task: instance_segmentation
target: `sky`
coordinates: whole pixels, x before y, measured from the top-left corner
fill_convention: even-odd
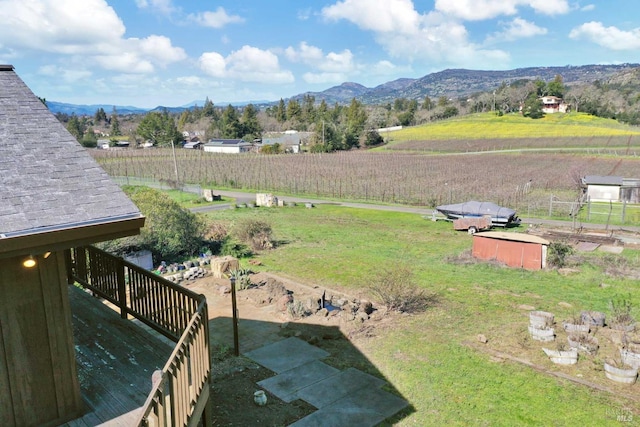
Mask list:
[[[321,91],[345,82],[355,82],[371,88],[399,78],[416,78],[447,69],[504,70],[524,67],[627,63],[640,63],[640,2],[636,0],[347,0],[332,1],[269,0],[0,0],[0,64],[10,64],[36,95],[56,102],[133,106],[144,108],[181,106],[208,98],[221,107],[231,102],[274,101],[310,91]]]

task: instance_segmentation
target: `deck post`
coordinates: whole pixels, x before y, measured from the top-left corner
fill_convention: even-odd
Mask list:
[[[124,270],[125,268],[124,263],[118,258],[116,265],[117,283],[118,291],[118,295],[121,318],[126,319],[128,314],[127,307],[127,300],[125,278]]]

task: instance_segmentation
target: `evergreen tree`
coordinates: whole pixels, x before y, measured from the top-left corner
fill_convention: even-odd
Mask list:
[[[75,114],[72,114],[67,123],[66,129],[75,137],[77,141],[81,141],[84,134],[84,129],[81,122]]]
[[[224,138],[242,138],[243,134],[243,127],[240,122],[237,110],[231,105],[228,105],[223,112],[220,120],[220,124],[219,128],[221,132],[221,136]]]
[[[179,142],[182,138],[181,134],[177,129],[173,118],[169,115],[167,109],[162,112],[152,112],[147,114],[141,121],[137,128],[136,133],[144,139],[151,142],[155,145],[164,146]]]
[[[121,136],[122,134],[120,128],[120,126],[116,108],[114,106],[112,112],[110,121],[111,123],[111,129],[110,134],[113,136]]]
[[[275,111],[275,117],[278,122],[283,123],[285,122],[287,118],[287,114],[284,100],[281,98]]]
[[[243,111],[242,120],[243,134],[249,136],[252,140],[261,137],[262,129],[260,123],[258,119],[258,111],[252,104],[248,104]]]

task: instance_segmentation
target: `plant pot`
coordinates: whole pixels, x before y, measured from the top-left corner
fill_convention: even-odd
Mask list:
[[[620,352],[622,363],[629,366],[637,369],[640,368],[640,353],[636,353],[627,349],[621,349]]]
[[[582,311],[581,314],[582,323],[588,325],[603,327],[605,323],[605,314],[600,312],[592,311]]]
[[[604,368],[606,377],[612,380],[620,383],[629,384],[633,384],[636,380],[638,372],[638,368],[634,368],[628,367],[620,368],[616,367],[611,364],[604,362]]]
[[[259,406],[263,406],[266,405],[267,401],[267,397],[264,391],[260,390],[254,393],[254,403]]]
[[[556,350],[552,350],[545,348],[541,350],[543,350],[553,363],[563,365],[572,365],[577,363],[578,357],[578,353],[577,349],[571,349],[566,351]]]
[[[531,336],[534,340],[545,342],[553,341],[555,338],[554,328],[545,328],[547,329],[536,328],[532,326],[529,326],[529,332]]]
[[[592,355],[596,354],[599,347],[598,340],[594,337],[591,336],[584,333],[578,334],[570,334],[567,338],[569,346],[576,349],[580,353]]]
[[[563,326],[564,330],[568,333],[588,333],[590,330],[590,326],[587,324],[576,324],[565,322],[563,322]]]
[[[541,329],[551,327],[554,321],[554,316],[552,313],[541,311],[533,311],[529,313],[530,322],[530,326]]]

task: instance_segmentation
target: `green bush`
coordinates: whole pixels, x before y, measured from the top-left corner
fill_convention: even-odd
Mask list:
[[[566,258],[573,253],[573,248],[569,245],[565,243],[559,242],[552,242],[548,248],[547,261],[550,266],[560,268],[564,267],[566,264]]]
[[[250,257],[252,254],[251,250],[245,245],[236,241],[236,240],[230,238],[226,238],[222,244],[220,250],[220,255],[225,256],[231,256],[235,258],[243,258]]]
[[[125,253],[142,249],[150,250],[156,263],[162,260],[171,261],[183,259],[198,254],[203,245],[204,224],[195,214],[183,208],[163,192],[146,187],[125,186],[123,189],[140,210],[142,214],[146,217],[145,224],[141,231],[140,235],[115,240],[101,245],[105,250],[121,255]]]

